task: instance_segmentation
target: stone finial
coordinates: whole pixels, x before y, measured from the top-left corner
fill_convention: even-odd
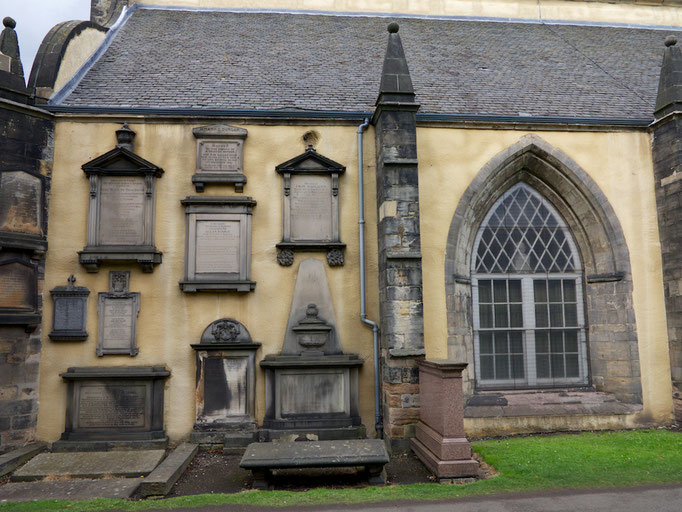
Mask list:
[[[13,29],[16,27],[16,21],[12,18],[8,16],[3,19],[3,25],[8,28]]]
[[[392,102],[407,102],[414,103],[414,91],[409,71],[400,36],[398,35],[399,25],[395,22],[391,22],[387,27],[389,34],[382,72],[379,95],[377,105],[385,101]]]
[[[15,30],[16,24],[15,20],[10,17],[4,17],[3,22],[4,28],[0,34],[0,97],[23,103],[28,102],[28,95],[25,84],[23,68],[20,57],[19,47],[17,34]]]
[[[116,131],[117,142],[117,147],[133,152],[133,141],[135,137],[136,133],[131,129],[129,127],[125,121],[121,128]]]
[[[673,35],[669,35],[665,40],[665,47],[661,69],[657,99],[654,113],[658,120],[671,112],[682,110],[682,51],[677,44],[677,38]]]

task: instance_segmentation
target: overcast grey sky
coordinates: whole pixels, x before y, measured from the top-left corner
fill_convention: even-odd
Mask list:
[[[19,41],[21,57],[24,69],[25,79],[28,81],[33,60],[42,40],[52,27],[61,21],[78,20],[90,20],[90,0],[0,0],[0,18],[8,16],[14,18],[17,23],[16,29]]]

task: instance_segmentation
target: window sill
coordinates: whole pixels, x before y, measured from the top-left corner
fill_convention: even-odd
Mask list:
[[[558,391],[508,392],[484,393],[478,394],[468,400],[464,410],[464,418],[518,417],[541,416],[590,415],[623,415],[632,414],[642,410],[642,406],[638,404],[629,404],[618,401],[611,393],[578,391],[556,390]],[[484,403],[487,405],[474,405],[469,403]]]

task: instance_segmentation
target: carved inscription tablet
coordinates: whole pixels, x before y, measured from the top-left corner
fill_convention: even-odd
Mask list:
[[[332,203],[331,180],[328,176],[308,175],[291,176],[291,240],[311,240],[328,241],[332,240]]]
[[[22,171],[0,172],[0,230],[21,232],[39,235],[42,234],[41,224],[42,194],[41,180],[37,177]]]
[[[243,172],[242,165],[242,141],[201,141],[199,147],[199,169],[203,172]]]
[[[134,341],[133,320],[135,314],[134,307],[134,299],[131,297],[117,298],[108,298],[104,299],[102,344],[104,349],[128,349]]]
[[[85,315],[85,308],[86,302],[80,297],[60,297],[55,301],[54,312],[54,330],[78,330],[83,329],[83,319]]]
[[[78,428],[102,428],[106,429],[121,428],[146,428],[147,406],[150,400],[150,387],[145,384],[94,383],[81,386],[79,394],[77,424]]]
[[[310,372],[300,373],[292,371],[280,374],[279,379],[281,398],[281,416],[303,414],[340,413],[346,412],[345,395],[346,397],[344,371],[333,373],[328,371],[317,373]]]
[[[204,405],[203,416],[210,417],[226,418],[232,416],[243,416],[247,414],[247,371],[248,361],[247,357],[231,358],[208,357],[204,361]]]
[[[144,243],[144,213],[145,190],[144,177],[140,176],[129,177],[113,176],[102,176],[101,181],[100,233],[100,243],[104,245],[140,245]]]
[[[0,265],[0,308],[5,308],[31,310],[35,310],[34,301],[34,292],[33,288],[34,278],[34,272],[32,268],[17,262],[3,265]]]
[[[240,269],[240,225],[239,221],[215,220],[204,220],[196,222],[196,273],[239,273]]]

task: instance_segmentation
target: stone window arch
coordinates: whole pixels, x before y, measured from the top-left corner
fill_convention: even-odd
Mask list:
[[[477,284],[472,268],[477,235],[486,217],[501,197],[519,183],[525,184],[545,200],[565,223],[574,240],[575,250],[582,265],[579,269],[580,284],[584,290],[585,357],[586,363],[584,384],[601,391],[613,392],[619,400],[630,403],[642,403],[636,323],[633,306],[629,252],[619,221],[605,196],[593,180],[572,159],[537,136],[528,134],[517,143],[496,156],[482,168],[461,197],[451,223],[446,247],[445,272],[448,330],[448,354],[450,358],[468,362],[470,370],[475,368],[474,310],[472,279]],[[472,394],[475,387],[474,371],[469,371],[464,383],[466,394]]]

